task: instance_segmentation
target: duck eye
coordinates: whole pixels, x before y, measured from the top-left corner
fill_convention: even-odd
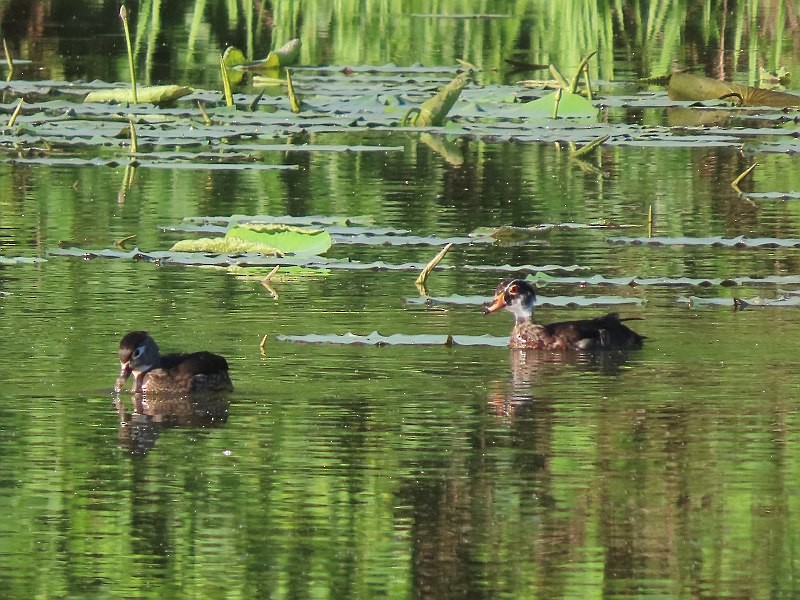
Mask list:
[[[141,347],[137,347],[133,353],[131,358],[135,360],[136,359],[138,359],[142,355],[144,351],[144,346],[139,346]]]
[[[519,289],[518,285],[514,284],[507,288],[507,293],[513,296],[513,295],[517,295],[519,291]]]

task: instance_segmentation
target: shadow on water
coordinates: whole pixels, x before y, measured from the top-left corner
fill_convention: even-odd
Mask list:
[[[227,422],[229,412],[230,402],[226,394],[211,394],[196,396],[148,396],[141,394],[131,394],[131,411],[122,396],[116,395],[114,403],[119,415],[119,431],[118,438],[121,446],[135,455],[145,455],[153,449],[162,431],[172,428],[182,428],[186,429],[220,427]]]

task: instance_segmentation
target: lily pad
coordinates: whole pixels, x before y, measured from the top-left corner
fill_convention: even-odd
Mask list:
[[[509,338],[487,335],[454,335],[448,336],[444,335],[426,334],[415,335],[401,334],[384,335],[376,331],[366,335],[347,333],[341,335],[331,334],[283,335],[275,336],[278,341],[308,343],[356,345],[393,346],[404,345],[443,346],[484,346],[507,347]]]
[[[774,238],[749,238],[745,236],[738,236],[734,238],[707,237],[626,237],[608,237],[608,242],[614,244],[623,244],[657,246],[699,246],[720,247],[753,248],[763,247],[770,248],[776,248],[780,247],[795,248],[800,247],[800,239]]]
[[[599,110],[591,102],[579,94],[562,91],[558,106],[558,117],[564,117],[576,119],[596,119]],[[558,91],[547,94],[543,97],[533,101],[521,104],[513,110],[516,115],[539,119],[551,119],[555,101]]]
[[[316,229],[306,229],[284,225],[270,224],[263,225],[257,224],[248,224],[235,227],[228,231],[225,237],[229,239],[236,239],[277,247],[282,253],[308,256],[309,255],[321,255],[328,251],[332,244],[331,236],[327,231]]]
[[[46,259],[35,257],[16,257],[0,256],[0,265],[5,266],[17,264],[36,264],[46,262]]]
[[[190,240],[182,240],[174,244],[170,249],[171,252],[202,253],[225,254],[236,254],[255,253],[269,255],[279,256],[283,254],[279,249],[262,243],[234,238],[222,237],[217,238],[201,238]]]
[[[800,306],[800,296],[784,296],[777,298],[769,298],[757,297],[746,300],[741,298],[720,297],[708,298],[704,298],[693,296],[682,296],[677,299],[678,304],[686,304],[689,308],[706,307],[724,307],[739,310],[750,307],[767,308],[773,308],[796,307]]]
[[[209,252],[219,254],[256,253],[274,255],[294,254],[300,256],[311,256],[323,254],[331,247],[332,241],[329,233],[322,230],[311,230],[281,225],[252,225],[248,227],[242,226],[232,228],[222,238],[202,238],[191,240],[182,240],[173,245],[170,252]]]

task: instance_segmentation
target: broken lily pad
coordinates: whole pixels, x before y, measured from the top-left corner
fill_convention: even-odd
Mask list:
[[[204,238],[178,241],[169,251],[176,252],[208,252],[218,254],[233,254],[256,253],[268,255],[278,255],[291,254],[305,256],[312,256],[325,253],[332,245],[330,234],[322,230],[310,230],[287,226],[275,225],[258,226],[253,225],[249,227],[239,226],[229,230],[224,237],[214,238]]]

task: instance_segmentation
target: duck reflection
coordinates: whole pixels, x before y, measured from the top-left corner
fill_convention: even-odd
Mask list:
[[[630,353],[625,350],[616,350],[592,352],[564,352],[530,349],[511,349],[509,353],[510,371],[510,381],[498,382],[498,387],[489,394],[489,402],[498,416],[512,417],[525,410],[534,398],[533,391],[535,382],[540,381],[550,375],[560,373],[566,368],[577,368],[611,376],[619,374],[626,363]]]
[[[119,415],[119,436],[120,445],[129,450],[132,454],[141,455],[147,454],[155,445],[156,441],[163,430],[174,427],[189,428],[199,428],[218,427],[227,422],[230,402],[226,394],[214,393],[177,396],[161,395],[149,395],[138,393],[130,396],[132,404],[130,409],[119,395],[115,396],[114,403]]]

